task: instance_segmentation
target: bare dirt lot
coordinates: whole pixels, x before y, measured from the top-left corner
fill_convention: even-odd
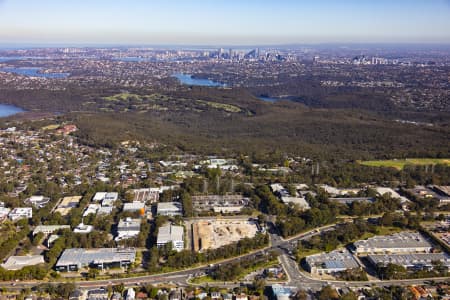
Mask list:
[[[246,237],[250,238],[255,236],[258,231],[258,229],[255,222],[247,220],[229,220],[213,219],[211,220],[204,220],[198,221],[192,224],[193,248],[194,251],[200,251],[210,249],[214,249],[240,240],[241,239]]]

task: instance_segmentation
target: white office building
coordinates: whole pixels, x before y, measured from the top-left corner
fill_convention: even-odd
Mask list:
[[[157,239],[157,245],[158,247],[162,247],[169,243],[172,243],[172,246],[174,250],[178,251],[182,251],[184,248],[184,227],[181,226],[167,225],[159,228]]]
[[[20,208],[15,208],[10,212],[8,216],[10,220],[14,221],[22,219],[28,219],[32,218],[32,208],[30,207],[18,207]]]
[[[295,206],[297,206],[302,210],[307,210],[311,208],[305,198],[301,197],[283,196],[282,195],[281,200],[282,202],[287,205],[291,204]]]
[[[38,196],[32,196],[29,198],[25,200],[25,202],[34,206],[37,208],[42,208],[46,206],[49,203],[50,199],[49,197],[45,197],[41,195],[36,195]]]
[[[87,234],[93,231],[93,226],[91,225],[87,225],[82,222],[74,229],[74,233]]]
[[[161,202],[157,204],[157,213],[158,215],[169,216],[173,216],[182,215],[182,207],[181,203],[177,202]]]
[[[141,221],[140,219],[135,219],[127,218],[119,221],[118,228],[118,234],[116,238],[115,237],[115,241],[119,241],[131,238],[137,237],[140,233]]]
[[[40,225],[36,226],[33,232],[33,236],[39,233],[43,233],[44,235],[48,235],[53,233],[59,230],[66,229],[70,229],[70,226],[68,225]]]
[[[323,253],[309,256],[305,259],[308,270],[313,274],[330,274],[345,271],[351,269],[359,268],[360,267],[358,263],[351,253],[345,248],[340,250],[336,250],[328,253]]]
[[[85,217],[89,215],[89,214],[93,214],[96,215],[100,207],[100,205],[95,203],[91,204],[89,204],[84,211],[82,216]]]
[[[0,207],[0,221],[6,219],[6,218],[9,214],[11,210],[10,208]]]
[[[130,211],[128,212],[137,211],[141,211],[139,210],[145,209],[145,203],[141,202],[133,202],[129,203],[124,203],[123,210],[124,211]]]
[[[92,200],[94,202],[102,202],[102,206],[112,206],[114,202],[118,200],[118,193],[116,192],[97,192],[94,196]]]

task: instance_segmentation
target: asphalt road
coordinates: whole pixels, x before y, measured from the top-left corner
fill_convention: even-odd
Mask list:
[[[295,248],[298,241],[308,239],[325,231],[332,230],[337,225],[333,224],[316,229],[284,240],[277,232],[270,231],[271,243],[269,247],[251,253],[221,261],[220,264],[231,262],[235,262],[242,258],[255,258],[259,255],[263,255],[272,250],[275,250],[281,253],[280,260],[288,276],[288,285],[297,287],[308,290],[317,290],[327,285],[331,285],[338,288],[343,287],[355,288],[360,287],[400,285],[404,286],[407,285],[422,284],[426,281],[434,280],[436,282],[449,280],[450,278],[435,278],[423,279],[401,280],[378,281],[362,282],[336,281],[330,281],[314,279],[299,270],[298,265],[289,255],[291,251]],[[208,272],[209,266],[202,266],[181,271],[159,274],[142,276],[130,278],[104,280],[84,281],[75,282],[78,287],[83,289],[103,287],[110,285],[115,285],[123,283],[126,286],[133,286],[151,284],[171,284],[179,286],[188,286],[188,280],[197,274]],[[16,289],[33,288],[43,282],[0,282],[0,287],[5,287],[9,289]],[[240,283],[209,283],[209,286],[232,287],[239,286]]]

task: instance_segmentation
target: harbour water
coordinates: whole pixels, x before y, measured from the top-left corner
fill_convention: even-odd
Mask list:
[[[42,69],[41,68],[35,67],[18,68],[12,67],[7,67],[3,68],[0,68],[0,71],[22,75],[32,77],[36,77],[51,78],[55,79],[60,78],[65,78],[69,76],[71,74],[67,73],[44,73],[38,72]]]
[[[263,101],[268,102],[273,102],[271,103],[278,101],[278,99],[264,96],[258,96],[257,98]]]
[[[24,112],[24,110],[18,107],[11,105],[0,104],[0,117],[5,117],[9,116],[22,112]]]
[[[177,78],[182,84],[187,85],[201,86],[216,87],[222,87],[226,86],[225,84],[217,82],[207,79],[203,79],[193,78],[191,74],[187,74],[178,73],[173,75],[173,77]]]

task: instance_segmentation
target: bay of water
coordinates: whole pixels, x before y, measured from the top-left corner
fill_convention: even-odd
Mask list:
[[[266,102],[275,102],[279,100],[279,99],[269,97],[259,96],[257,98]]]
[[[217,87],[223,87],[227,85],[218,82],[207,79],[201,79],[193,78],[192,75],[188,74],[177,73],[172,76],[176,78],[183,84],[186,85],[200,86]]]
[[[5,117],[9,116],[22,112],[24,112],[24,110],[18,107],[12,105],[8,105],[0,104],[0,117]]]
[[[198,86],[219,87],[223,87],[227,85],[225,84],[207,79],[200,79],[194,78],[189,74],[177,73],[172,76],[176,78],[183,84],[186,85]],[[263,101],[272,103],[277,101],[281,99],[262,96],[257,96],[257,98]]]
[[[18,68],[10,67],[6,67],[4,68],[0,68],[0,71],[22,75],[32,77],[56,78],[65,78],[69,76],[71,74],[67,73],[40,73],[38,72],[42,69],[41,68],[35,67]]]
[[[44,57],[34,57],[16,56],[12,56],[8,57],[0,57],[0,62],[6,62],[16,60],[28,60],[33,59],[31,60],[47,59]]]

